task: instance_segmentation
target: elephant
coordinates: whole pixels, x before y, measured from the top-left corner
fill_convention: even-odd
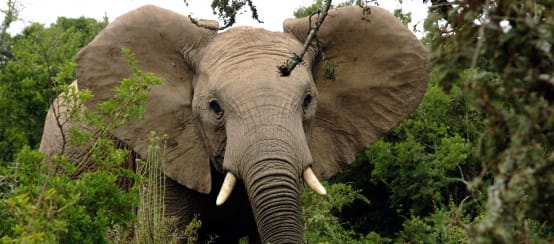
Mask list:
[[[309,17],[285,20],[283,33],[251,27],[235,27],[222,33],[197,26],[186,17],[172,11],[149,5],[124,14],[111,23],[76,55],[76,88],[90,90],[94,96],[85,106],[93,108],[95,104],[114,96],[113,86],[131,73],[120,49],[127,48],[134,52],[139,69],[157,74],[166,80],[163,84],[154,86],[146,102],[144,118],[110,131],[110,135],[120,145],[129,148],[135,158],[145,158],[151,130],[168,136],[164,172],[167,183],[165,193],[166,214],[175,217],[182,228],[196,215],[202,221],[201,236],[218,236],[214,241],[224,243],[237,242],[241,237],[249,236],[251,242],[274,243],[304,243],[301,199],[304,185],[325,196],[325,189],[318,179],[327,179],[352,162],[356,152],[361,151],[413,112],[425,93],[430,67],[427,49],[407,28],[385,9],[371,6],[369,15],[360,6],[332,9],[317,33],[318,42],[309,48],[301,63],[287,76],[281,76],[276,68],[293,55],[301,53],[310,28]],[[47,155],[59,154],[60,134],[50,110],[46,120],[40,148]],[[206,21],[207,25],[218,25],[215,21]]]

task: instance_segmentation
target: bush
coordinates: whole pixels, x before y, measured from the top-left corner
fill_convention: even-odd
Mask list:
[[[149,92],[149,85],[158,84],[162,81],[150,74],[143,73],[136,68],[134,57],[128,50],[123,50],[123,54],[127,56],[135,77],[125,79],[115,89],[119,91],[115,97],[99,104],[100,115],[81,106],[85,102],[80,100],[90,97],[86,90],[76,93],[74,89],[66,88],[60,106],[68,107],[72,119],[78,118],[81,123],[87,122],[92,131],[83,132],[76,129],[72,130],[73,138],[80,139],[72,142],[86,144],[77,144],[84,154],[77,162],[70,161],[65,154],[53,156],[51,168],[41,164],[42,156],[39,152],[26,147],[20,152],[16,161],[1,168],[2,174],[10,176],[8,180],[2,183],[2,188],[9,190],[3,196],[0,206],[6,221],[2,221],[2,242],[51,242],[74,243],[107,243],[106,233],[117,227],[132,228],[135,220],[135,210],[139,203],[138,184],[133,185],[127,189],[120,185],[122,179],[130,179],[135,182],[138,178],[133,170],[123,167],[129,152],[123,149],[115,148],[113,142],[105,132],[126,122],[131,118],[141,116],[144,109],[140,109]],[[122,117],[106,116],[102,114],[118,114]],[[96,166],[89,169],[88,159]],[[70,144],[62,146],[71,148]],[[67,153],[70,149],[61,151]],[[110,118],[109,123],[105,118]]]

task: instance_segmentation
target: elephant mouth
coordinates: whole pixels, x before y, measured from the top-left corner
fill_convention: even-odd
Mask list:
[[[215,150],[213,154],[213,160],[214,158],[212,165],[220,172],[224,172],[223,169],[224,156],[225,154],[227,142],[227,137],[225,136],[222,141],[219,145]]]
[[[223,155],[225,154],[225,150],[227,142],[227,140],[226,136],[225,136],[222,141],[219,145],[217,149],[216,149],[214,153],[216,158],[220,158],[223,159]]]

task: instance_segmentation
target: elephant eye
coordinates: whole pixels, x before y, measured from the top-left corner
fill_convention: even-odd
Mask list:
[[[303,106],[303,110],[306,111],[311,103],[312,99],[312,96],[309,94],[308,94],[304,97]]]
[[[214,98],[214,100],[209,101],[209,107],[212,112],[216,114],[218,118],[222,118],[221,117],[223,113],[223,110],[218,102]]]

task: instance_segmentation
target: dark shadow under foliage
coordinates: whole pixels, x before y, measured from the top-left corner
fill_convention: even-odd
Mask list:
[[[341,212],[334,213],[339,217],[345,228],[352,229],[358,233],[367,234],[371,232],[375,232],[385,237],[393,237],[402,227],[403,218],[391,206],[389,197],[390,193],[386,185],[380,182],[374,184],[368,176],[372,173],[373,167],[366,155],[363,152],[356,155],[356,159],[352,164],[329,180],[330,183],[337,183],[344,182],[348,183],[355,189],[361,190],[361,194],[367,197],[370,202],[370,204],[358,199],[343,208]]]

